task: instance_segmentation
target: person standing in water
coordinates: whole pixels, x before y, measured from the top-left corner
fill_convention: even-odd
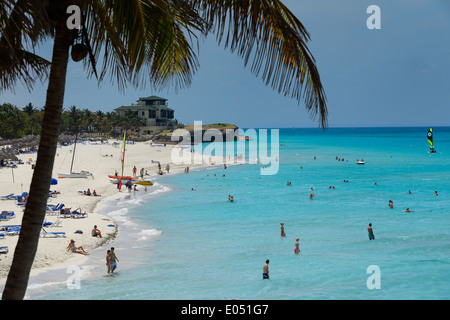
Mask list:
[[[110,254],[110,261],[111,273],[114,273],[114,271],[117,267],[117,263],[116,260],[119,261],[115,254],[114,249],[114,247],[111,247]]]
[[[300,252],[299,245],[299,238],[296,238],[294,253],[297,254],[301,253]]]
[[[263,279],[269,279],[269,266],[268,266],[270,261],[268,260],[266,260],[266,262],[263,267]]]
[[[373,224],[369,223],[368,232],[369,240],[375,240],[375,237],[373,233],[372,225]]]
[[[285,237],[286,235],[284,228],[284,223],[280,223],[281,227],[280,226],[281,233],[281,237]]]
[[[110,250],[107,250],[106,259],[107,273],[109,274],[111,271],[111,259]]]

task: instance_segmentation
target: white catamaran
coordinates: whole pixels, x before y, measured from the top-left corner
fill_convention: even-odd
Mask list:
[[[70,171],[69,173],[58,173],[58,177],[61,178],[87,178],[91,176],[93,177],[92,173],[91,173],[88,171],[73,172],[72,170],[76,147],[77,142],[78,130],[77,130],[72,157],[72,159]]]

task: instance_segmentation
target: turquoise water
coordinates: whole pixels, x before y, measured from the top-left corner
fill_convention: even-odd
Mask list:
[[[68,275],[61,273],[56,281],[56,271],[33,281],[27,296],[32,299],[250,299],[450,299],[450,231],[450,128],[434,128],[437,154],[429,154],[426,138],[427,128],[332,128],[324,132],[318,129],[279,129],[279,169],[276,175],[261,175],[261,164],[234,165],[225,169],[220,166],[159,178],[146,196],[131,194],[119,203],[113,203],[103,211],[119,223],[120,237],[112,243],[120,260],[117,274],[107,277],[104,262],[105,247],[95,251],[85,267],[80,289],[69,290],[64,282]],[[368,266],[379,267],[378,289],[368,289]],[[270,258],[270,280],[262,280],[262,265]],[[368,241],[367,228],[370,222],[373,226],[376,241]],[[300,256],[293,253],[296,237],[300,238]],[[280,221],[285,223],[286,238],[280,237]],[[356,158],[364,158],[366,165],[355,165]],[[230,193],[236,198],[233,203],[226,200]],[[394,209],[388,208],[388,200],[394,200]],[[309,199],[312,187],[316,197]],[[414,212],[405,213],[407,207]],[[337,161],[336,156],[345,160]]]

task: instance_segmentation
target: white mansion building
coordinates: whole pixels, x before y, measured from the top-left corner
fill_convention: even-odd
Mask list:
[[[156,96],[152,96],[144,98],[139,98],[136,104],[129,106],[122,106],[114,110],[124,117],[126,111],[129,110],[133,111],[137,116],[145,120],[145,126],[140,127],[141,134],[156,134],[163,130],[176,128],[177,124],[177,120],[174,119],[174,110],[168,107],[167,99]]]

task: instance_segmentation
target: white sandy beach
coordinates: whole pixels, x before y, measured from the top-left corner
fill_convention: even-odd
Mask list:
[[[57,196],[49,199],[48,204],[56,205],[62,203],[73,210],[80,208],[88,213],[87,218],[62,218],[57,215],[46,215],[45,222],[58,222],[59,226],[51,226],[44,229],[49,232],[65,232],[65,238],[47,237],[40,237],[38,248],[32,271],[32,275],[52,269],[82,264],[89,257],[67,251],[67,246],[71,239],[75,240],[76,246],[81,246],[88,251],[108,243],[120,234],[120,225],[107,216],[98,213],[102,202],[108,199],[115,199],[128,192],[125,187],[119,192],[116,185],[110,182],[107,175],[113,175],[116,169],[121,175],[120,162],[120,141],[109,140],[108,143],[96,144],[85,142],[76,144],[76,153],[73,166],[73,172],[88,171],[92,173],[94,177],[84,178],[58,178],[58,173],[69,172],[71,167],[73,145],[58,147],[52,176],[58,180],[58,184],[50,186],[50,190],[60,192]],[[147,171],[150,176],[156,176],[158,169],[158,164],[152,161],[159,161],[165,174],[166,163],[170,165],[170,174],[182,170],[187,166],[193,168],[208,164],[174,164],[171,159],[173,146],[169,145],[165,147],[147,142],[139,142],[134,144],[126,144],[126,151],[124,175],[132,175],[133,166],[137,167],[137,176],[141,168]],[[33,171],[32,164],[36,159],[37,153],[18,155],[26,164],[21,164],[16,168],[0,168],[0,196],[5,196],[11,194],[18,195],[29,191]],[[19,235],[5,235],[0,241],[0,247],[5,246],[9,247],[9,253],[0,255],[0,284],[4,284],[11,264],[15,248]],[[15,217],[6,221],[0,221],[0,226],[9,225],[20,225],[23,214],[23,208],[17,205],[17,200],[0,200],[0,211],[14,211]],[[102,233],[102,238],[94,237],[90,234],[95,224]],[[100,196],[86,196],[79,192],[89,189],[97,192]],[[144,191],[145,186],[137,186],[139,190]],[[82,234],[74,232],[81,229]]]

